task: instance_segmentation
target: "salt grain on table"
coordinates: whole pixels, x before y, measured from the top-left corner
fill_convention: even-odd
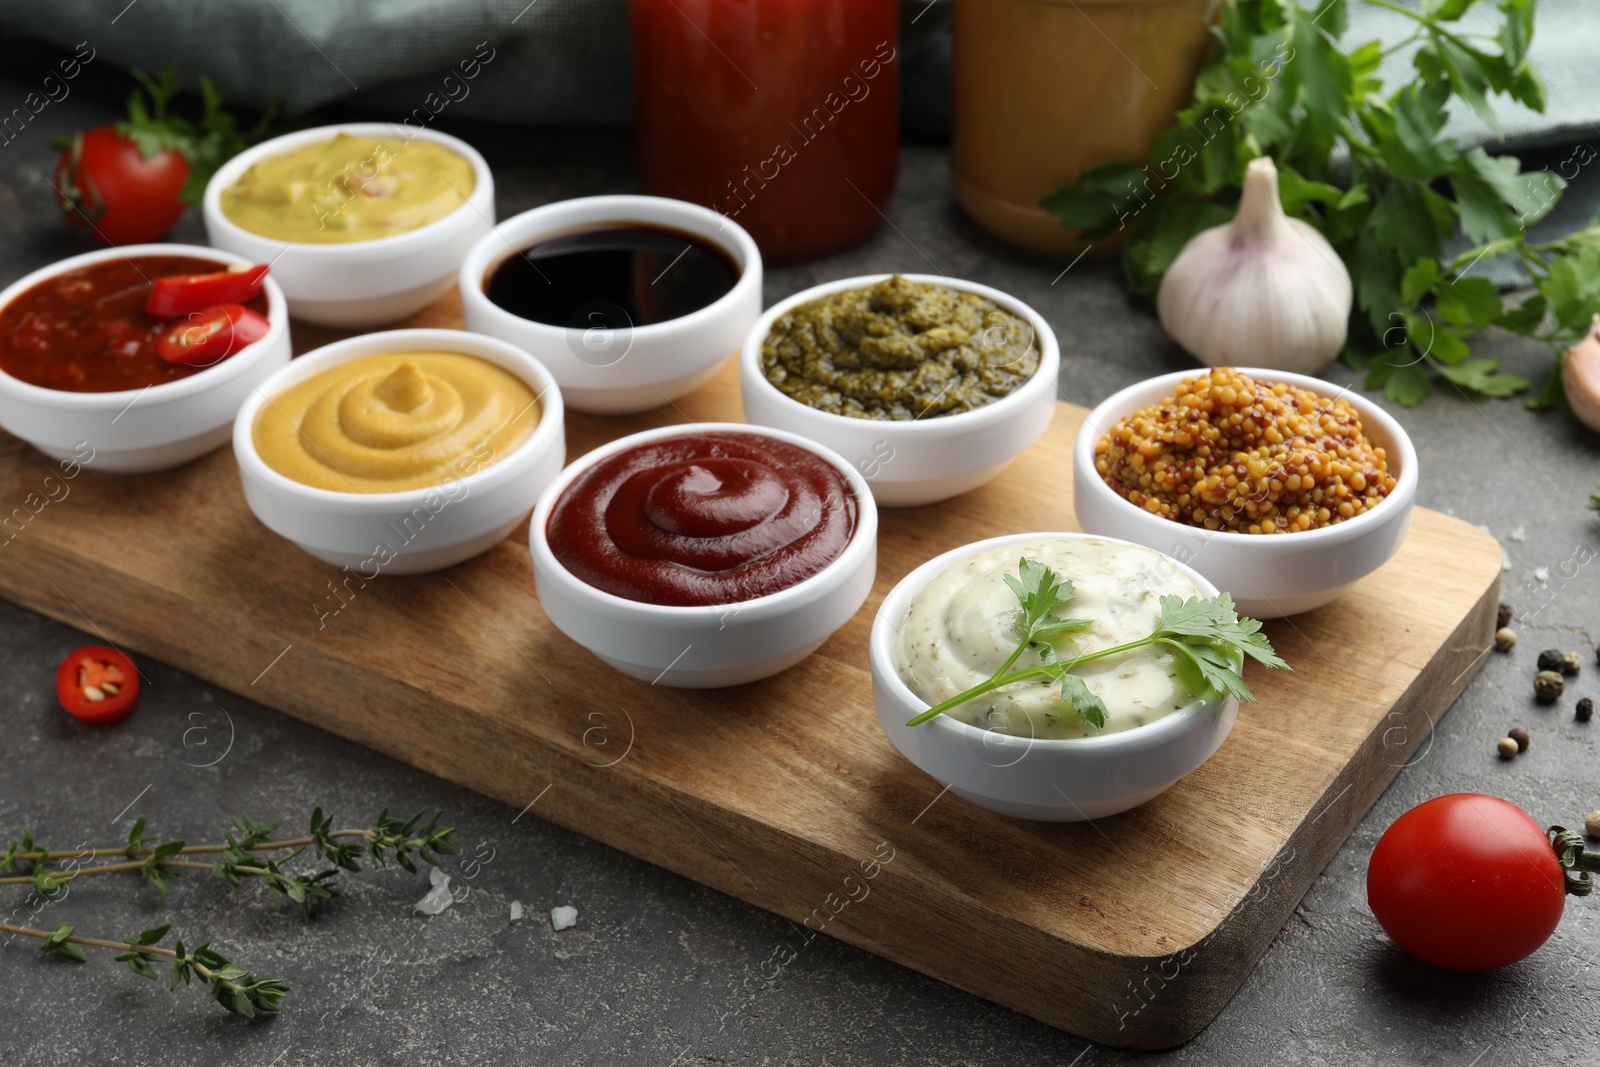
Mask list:
[[[438,915],[452,905],[453,897],[449,888],[450,877],[437,867],[431,867],[429,873],[430,881],[432,888],[424,897],[414,905],[414,911],[428,915]]]
[[[576,908],[569,906],[557,906],[551,910],[550,915],[551,924],[555,931],[560,931],[576,925],[577,913]]]
[[[523,905],[518,901],[512,901],[509,907],[509,921],[515,923],[522,920],[524,912]]]

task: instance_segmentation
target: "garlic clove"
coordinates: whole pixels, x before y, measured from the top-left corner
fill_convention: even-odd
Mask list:
[[[1201,362],[1212,367],[1235,365],[1273,368],[1314,375],[1330,362],[1345,344],[1353,292],[1348,271],[1330,244],[1312,226],[1284,214],[1279,197],[1276,170],[1270,158],[1260,157],[1247,166],[1238,210],[1233,221],[1196,234],[1184,247],[1164,276],[1157,295],[1158,317],[1169,335]]]
[[[1600,431],[1600,314],[1595,314],[1589,332],[1565,352],[1561,365],[1562,383],[1569,408],[1584,425],[1593,430]]]

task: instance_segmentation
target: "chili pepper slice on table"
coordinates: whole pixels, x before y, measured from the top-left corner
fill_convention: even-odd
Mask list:
[[[81,721],[93,724],[107,724],[125,718],[138,702],[140,691],[140,674],[130,658],[110,646],[83,646],[70,653],[58,667],[56,679],[58,700],[65,711]]]

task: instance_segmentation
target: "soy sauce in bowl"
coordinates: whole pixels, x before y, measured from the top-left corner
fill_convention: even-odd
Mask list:
[[[484,292],[491,302],[507,312],[532,321],[560,327],[609,328],[639,327],[682,317],[711,305],[732,290],[742,273],[732,256],[719,245],[685,231],[639,223],[623,223],[570,230],[544,239],[491,267],[483,281]]]

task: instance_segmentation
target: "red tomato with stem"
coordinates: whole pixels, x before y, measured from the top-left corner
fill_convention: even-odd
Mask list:
[[[1374,849],[1367,872],[1368,904],[1381,926],[1401,948],[1423,960],[1452,970],[1477,971],[1505,966],[1525,958],[1544,944],[1561,920],[1567,890],[1563,867],[1544,830],[1526,812],[1502,798],[1463,792],[1434,798],[1406,812],[1385,832]]]
[[[103,244],[122,245],[153,241],[167,235],[178,222],[186,206],[180,197],[190,173],[190,163],[176,148],[161,148],[147,156],[134,139],[108,124],[75,136],[60,158],[55,171],[56,196],[70,226],[86,231]]]
[[[97,725],[119,721],[132,711],[140,696],[140,674],[131,659],[117,649],[107,646],[83,646],[70,653],[58,667],[56,680],[58,700],[68,713],[83,722]]]

